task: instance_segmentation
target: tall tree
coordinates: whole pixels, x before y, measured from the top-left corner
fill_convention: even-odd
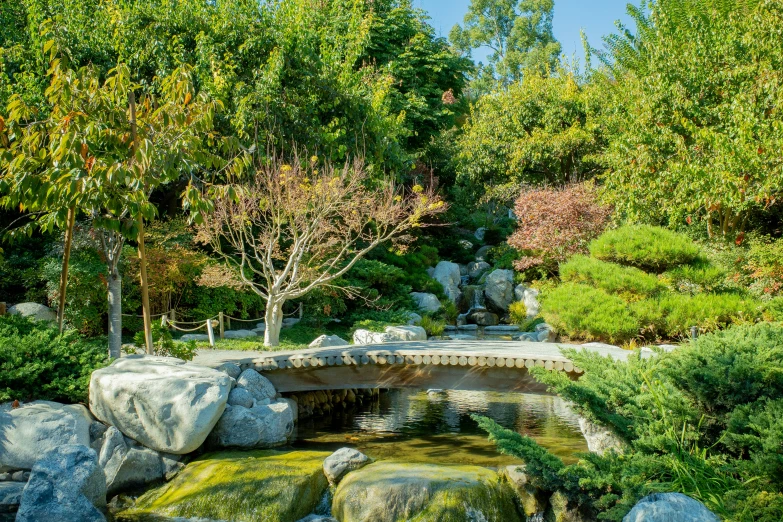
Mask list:
[[[262,160],[248,182],[220,187],[212,193],[214,211],[206,214],[196,237],[223,257],[247,286],[266,301],[264,342],[266,346],[278,346],[284,305],[287,301],[300,298],[317,288],[330,288],[344,292],[346,288],[336,284],[337,280],[378,245],[391,241],[406,241],[411,230],[424,225],[424,218],[445,211],[445,204],[433,194],[416,185],[407,194],[390,182],[372,183],[363,163],[358,160],[338,171],[328,163],[319,165],[315,157],[302,162],[295,156],[289,165],[274,158]]]
[[[540,74],[547,74],[556,66],[561,47],[554,37],[552,27],[554,0],[472,0],[462,26],[456,24],[450,34],[450,39],[456,48],[469,55],[474,50],[481,47],[487,47],[492,51],[486,64],[479,64],[479,83],[483,89],[490,87],[494,80],[506,85],[521,78],[525,69]]]

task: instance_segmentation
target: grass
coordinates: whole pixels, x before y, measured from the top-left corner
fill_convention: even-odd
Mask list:
[[[350,341],[349,328],[339,323],[331,323],[322,327],[299,323],[290,327],[281,329],[280,344],[275,347],[266,347],[263,343],[263,336],[244,339],[216,339],[215,348],[220,350],[263,351],[277,351],[306,349],[311,342],[321,335],[337,335],[346,340]],[[197,349],[210,349],[209,343],[205,341],[197,341]]]

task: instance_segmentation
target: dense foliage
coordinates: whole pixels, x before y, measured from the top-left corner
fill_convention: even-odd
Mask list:
[[[603,260],[656,272],[662,272],[670,268],[691,263],[698,258],[699,250],[692,240],[686,236],[658,227],[643,225],[629,225],[608,231],[589,244],[590,254],[594,257]]]
[[[68,331],[62,336],[54,326],[13,315],[0,316],[0,402],[18,400],[49,400],[65,402],[86,402],[90,373],[108,363],[105,342],[100,339],[84,340],[74,331]]]
[[[673,352],[642,359],[637,351],[624,362],[570,349],[564,353],[586,372],[577,382],[560,373],[537,368],[531,372],[554,391],[569,400],[581,415],[610,429],[625,444],[623,453],[590,454],[576,464],[568,466],[527,437],[502,428],[489,419],[480,421],[503,453],[523,458],[531,485],[552,492],[558,489],[568,497],[570,506],[601,520],[620,520],[641,496],[652,492],[679,491],[703,502],[713,511],[730,520],[774,522],[783,518],[783,477],[781,469],[783,429],[778,417],[783,399],[783,326],[759,323],[707,335]]]

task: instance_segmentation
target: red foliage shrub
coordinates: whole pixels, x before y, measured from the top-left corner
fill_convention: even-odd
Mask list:
[[[544,265],[551,270],[556,270],[556,264],[575,254],[587,252],[587,244],[604,230],[612,211],[611,207],[603,205],[598,202],[594,186],[589,183],[571,185],[561,188],[537,188],[523,191],[515,203],[515,212],[518,219],[518,229],[508,238],[508,244],[523,253],[524,257],[514,262],[516,270],[524,270],[536,266]]]

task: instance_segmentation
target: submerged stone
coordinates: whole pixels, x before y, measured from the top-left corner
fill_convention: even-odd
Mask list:
[[[171,517],[195,517],[236,522],[289,522],[301,519],[314,511],[327,487],[327,481],[321,469],[328,452],[298,451],[285,452],[266,450],[267,451],[225,452],[208,454],[188,465],[169,483],[146,493],[137,500],[135,506],[119,514],[117,520],[121,521],[140,520],[139,515],[157,515]]]
[[[479,466],[451,466],[383,461],[367,465],[361,469],[350,473],[342,480],[335,493],[331,513],[342,522],[396,522],[402,520],[410,522],[519,522],[523,520],[515,505],[514,492],[494,471]]]

